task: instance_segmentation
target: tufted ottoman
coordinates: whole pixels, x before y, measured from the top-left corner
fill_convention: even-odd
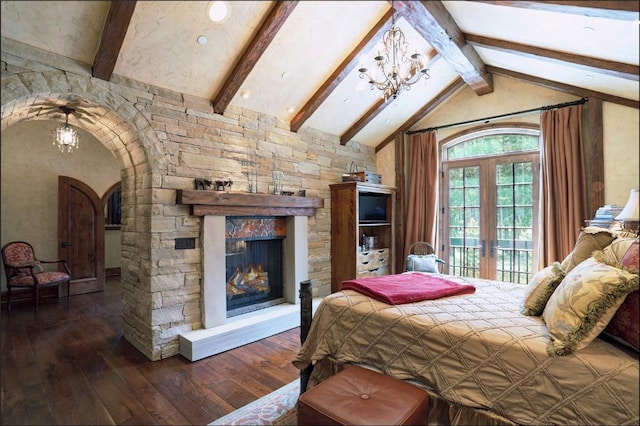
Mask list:
[[[301,395],[298,402],[298,425],[426,425],[428,412],[428,394],[421,388],[391,377],[365,368],[350,366]]]

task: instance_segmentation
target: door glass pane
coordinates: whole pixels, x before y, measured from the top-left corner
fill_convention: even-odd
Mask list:
[[[449,192],[449,242],[450,246],[448,266],[450,274],[473,277],[480,277],[480,227],[481,223],[480,208],[480,167],[472,167],[454,168],[449,170],[449,181],[450,185]]]
[[[496,256],[496,279],[503,281],[526,284],[531,280],[533,268],[533,239],[533,164],[529,162],[516,163],[501,164],[496,166],[496,209],[497,241],[491,241],[490,256]]]

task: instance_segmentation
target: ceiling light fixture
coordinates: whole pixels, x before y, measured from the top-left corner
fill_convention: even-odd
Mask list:
[[[419,81],[423,75],[428,79],[429,75],[421,60],[422,55],[417,52],[409,56],[407,53],[408,49],[408,42],[406,42],[404,33],[395,25],[395,10],[392,16],[392,24],[390,29],[385,32],[382,39],[384,54],[378,51],[378,55],[374,58],[376,62],[376,66],[380,74],[380,79],[376,79],[368,73],[368,68],[359,68],[360,78],[368,78],[371,90],[376,88],[382,91],[382,96],[385,101],[389,98],[395,99],[404,92],[410,90],[411,86]]]
[[[77,131],[71,126],[68,123],[69,114],[75,112],[75,110],[66,106],[59,107],[65,115],[65,123],[56,129],[56,137],[53,143],[63,153],[71,153],[75,149],[77,149],[79,140]]]
[[[223,21],[226,17],[228,13],[228,7],[225,1],[214,1],[209,4],[208,10],[208,15],[210,19],[214,22],[219,22]]]

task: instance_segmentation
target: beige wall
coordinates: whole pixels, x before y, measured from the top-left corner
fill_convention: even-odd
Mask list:
[[[112,184],[120,180],[120,171],[114,157],[95,137],[79,128],[80,148],[70,155],[62,155],[52,143],[53,138],[52,130],[61,123],[48,120],[24,121],[9,127],[2,134],[0,165],[1,175],[0,189],[1,205],[0,245],[16,240],[24,240],[33,245],[37,255],[43,259],[57,259],[58,225],[58,176],[68,176],[80,180],[92,188],[100,198]],[[2,291],[6,291],[6,279],[3,271],[2,276]],[[118,249],[117,256],[119,260],[120,253]]]

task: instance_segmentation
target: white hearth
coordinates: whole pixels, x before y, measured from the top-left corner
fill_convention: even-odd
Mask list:
[[[300,326],[299,283],[308,279],[308,243],[307,216],[288,216],[286,236],[284,243],[284,303],[233,317],[227,318],[227,289],[225,246],[225,224],[226,216],[218,215],[204,215],[202,220],[203,280],[203,291],[202,322],[204,328],[179,335],[180,354],[193,362],[285,331]]]

